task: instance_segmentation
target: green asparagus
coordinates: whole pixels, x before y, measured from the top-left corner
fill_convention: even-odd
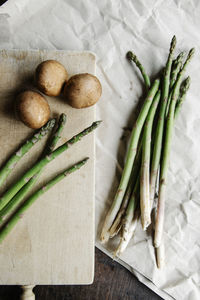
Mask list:
[[[0,231],[0,244],[4,239],[9,233],[21,218],[24,213],[39,197],[64,178],[69,175],[73,172],[79,169],[87,162],[88,158],[87,158],[74,165],[55,177],[51,180],[44,186],[35,192],[31,197],[27,199],[17,211],[8,221],[5,225]]]
[[[142,139],[139,144],[137,152],[133,166],[130,178],[126,192],[121,206],[116,218],[115,219],[109,231],[110,236],[111,238],[118,234],[118,233],[121,228],[122,223],[121,222],[123,216],[125,212],[133,190],[133,188],[137,179],[141,163],[142,149]]]
[[[148,227],[151,222],[150,214],[151,212],[151,207],[149,191],[150,191],[149,186],[149,172],[150,168],[151,148],[151,140],[153,124],[154,119],[157,108],[159,103],[160,97],[160,91],[158,91],[153,101],[146,120],[145,123],[144,128],[142,148],[142,160],[140,176],[140,201],[141,217],[141,221],[143,230],[144,230]]]
[[[178,75],[172,94],[172,97],[168,114],[166,126],[166,133],[163,148],[163,155],[161,163],[160,180],[159,192],[158,201],[156,221],[155,228],[154,243],[155,247],[159,247],[161,245],[162,239],[164,220],[164,212],[165,204],[166,188],[167,174],[169,162],[170,151],[173,128],[175,109],[181,83],[182,78],[185,72],[187,66],[193,56],[194,52],[194,48],[192,49],[191,49],[183,66],[181,70]]]
[[[146,72],[143,66],[140,61],[139,61],[137,57],[133,52],[129,51],[127,54],[127,57],[129,61],[133,61],[140,71],[144,80],[147,91],[149,89],[151,84],[150,85],[150,81],[149,77]]]
[[[188,76],[183,82],[181,85],[180,90],[180,96],[177,101],[175,109],[175,117],[174,115],[175,119],[176,119],[179,113],[182,106],[183,101],[184,102],[186,94],[190,86],[190,77]]]
[[[116,195],[109,211],[106,217],[103,227],[101,235],[101,241],[106,242],[109,238],[109,230],[112,225],[119,210],[126,191],[127,187],[129,181],[134,160],[136,155],[139,138],[147,115],[154,97],[159,87],[160,81],[159,79],[156,79],[148,93],[136,122],[134,126],[131,134],[130,143],[124,168],[119,186]]]
[[[85,136],[97,128],[101,122],[102,121],[97,121],[92,123],[92,125],[85,129],[81,132],[73,137],[68,141],[59,147],[48,155],[47,155],[36,163],[33,167],[26,172],[12,187],[10,187],[0,199],[0,211],[15,195],[33,176],[39,172],[41,168],[42,168],[61,154],[65,151],[71,146],[75,143],[79,141]]]
[[[176,83],[177,76],[179,72],[181,69],[183,61],[183,58],[185,54],[184,52],[181,52],[173,62],[172,67],[170,79],[170,89],[172,89],[174,85],[175,81]]]
[[[7,204],[0,212],[0,224],[8,214],[10,214],[23,199],[30,190],[35,184],[37,181],[43,170],[43,168],[41,168],[41,170],[30,179],[19,191]],[[63,129],[66,122],[66,116],[65,114],[61,114],[60,118],[59,118],[57,130],[54,133],[51,141],[45,150],[46,155],[47,154],[50,154],[53,150],[55,148],[56,144],[60,138],[60,135]]]
[[[36,133],[21,146],[9,159],[5,164],[0,171],[0,187],[6,179],[10,173],[14,168],[17,163],[33,146],[43,137],[54,127],[55,123],[55,119],[51,119]]]
[[[176,39],[175,35],[172,39],[171,43],[168,57],[166,65],[164,72],[164,77],[162,81],[161,94],[161,104],[159,113],[159,117],[157,122],[157,126],[155,136],[153,151],[152,161],[151,165],[150,182],[150,202],[153,203],[155,192],[156,179],[157,177],[160,160],[162,145],[164,127],[165,115],[169,91],[170,79],[170,75],[173,57],[174,50],[175,50],[176,43]]]

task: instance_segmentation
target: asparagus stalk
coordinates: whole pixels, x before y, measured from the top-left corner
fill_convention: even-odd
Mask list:
[[[121,228],[121,219],[125,211],[132,192],[132,188],[135,182],[137,174],[138,174],[139,167],[141,156],[142,144],[142,140],[140,144],[139,143],[138,149],[135,160],[133,166],[132,172],[127,189],[121,206],[116,218],[114,222],[109,231],[110,232],[110,236],[111,238],[118,234],[118,233]],[[127,58],[131,61],[133,61],[139,69],[142,75],[147,89],[149,89],[150,85],[150,80],[143,66],[138,59],[136,55],[129,51],[127,54]]]
[[[121,229],[122,223],[121,221],[123,216],[125,212],[130,198],[133,191],[133,188],[137,179],[141,162],[142,148],[142,139],[139,144],[138,149],[133,166],[130,178],[126,192],[121,206],[116,218],[109,231],[110,235],[111,238],[118,234],[119,230]]]
[[[55,124],[55,119],[51,119],[36,133],[21,146],[9,159],[5,164],[0,171],[0,187],[6,179],[17,163],[27,152],[53,128]]]
[[[33,167],[26,172],[13,186],[9,188],[6,192],[0,199],[0,210],[7,204],[22,187],[23,186],[36,174],[40,171],[40,169],[47,165],[47,164],[53,160],[65,151],[71,146],[82,139],[85,136],[97,128],[101,122],[102,121],[97,121],[92,123],[92,125],[85,129],[81,132],[73,137],[68,141],[59,147],[48,155],[47,155],[36,163]]]
[[[116,195],[109,211],[106,217],[103,227],[101,235],[101,241],[106,242],[109,238],[109,230],[112,225],[119,210],[129,181],[131,172],[137,149],[139,139],[142,128],[151,105],[153,99],[159,87],[159,83],[160,83],[159,79],[156,79],[148,93],[136,122],[133,128],[130,140],[130,143],[124,168],[119,186]]]
[[[136,66],[137,66],[140,71],[145,83],[146,88],[147,90],[149,89],[151,84],[150,85],[150,81],[149,77],[146,72],[143,66],[134,53],[130,51],[128,51],[127,54],[127,59],[130,61],[134,62]]]
[[[157,126],[155,135],[155,139],[154,143],[152,161],[151,165],[150,182],[150,202],[153,203],[155,192],[156,179],[157,177],[160,160],[162,145],[164,126],[165,114],[167,103],[168,96],[169,92],[170,79],[170,75],[172,63],[173,55],[175,49],[176,43],[176,38],[175,35],[172,39],[171,43],[168,57],[166,65],[164,72],[164,77],[162,81],[161,102],[158,121],[157,122]]]
[[[31,197],[27,199],[17,211],[8,221],[5,225],[0,232],[0,244],[8,234],[21,218],[24,213],[39,197],[64,178],[80,168],[87,162],[88,158],[87,158],[67,169],[63,172],[58,175],[51,180],[44,186],[36,191]]]
[[[119,245],[115,252],[116,257],[121,255],[121,254],[126,248],[135,231],[140,214],[140,211],[137,206],[138,206],[139,198],[139,185],[140,183],[139,176],[136,183],[132,194],[124,217],[122,221],[122,233]]]
[[[181,52],[173,62],[170,81],[170,89],[172,89],[174,85],[175,81],[176,83],[177,76],[179,72],[181,69],[183,61],[183,58],[185,54],[184,52]]]
[[[170,105],[167,121],[166,126],[166,132],[163,149],[163,157],[161,162],[160,181],[158,203],[156,221],[155,230],[154,243],[155,247],[159,247],[161,244],[162,236],[163,232],[164,218],[165,198],[166,194],[166,186],[167,174],[169,162],[170,151],[173,129],[174,117],[176,104],[178,96],[182,78],[187,66],[191,59],[194,53],[194,49],[195,48],[191,49],[183,66],[181,70],[178,75],[173,91],[172,95],[172,99]]]
[[[165,252],[164,241],[162,238],[162,242],[161,245],[157,248],[155,248],[156,260],[157,267],[160,269],[164,266],[165,262]],[[154,207],[152,211],[153,227],[154,232],[155,232],[155,228],[156,214],[156,207]]]
[[[41,170],[30,179],[19,191],[7,204],[0,212],[0,223],[2,222],[5,217],[13,211],[16,207],[23,199],[30,190],[35,184],[37,181],[43,170],[43,168],[41,168]],[[52,152],[61,136],[60,135],[63,129],[66,122],[66,116],[65,114],[61,114],[60,119],[59,117],[58,125],[57,129],[53,135],[52,139],[45,152],[46,154],[50,154]]]
[[[58,142],[61,137],[61,134],[63,130],[66,123],[66,114],[62,113],[59,118],[56,131],[54,132],[51,140],[47,147],[46,152],[48,154],[50,154],[55,148]]]
[[[181,52],[173,62],[172,67],[170,79],[170,91],[169,98],[167,102],[166,112],[165,114],[167,118],[168,113],[171,100],[172,94],[172,89],[176,80],[178,74],[182,66],[183,58],[185,53],[183,52]]]
[[[151,212],[150,208],[149,183],[149,171],[150,167],[151,147],[151,141],[153,122],[160,98],[160,92],[159,90],[154,98],[154,99],[145,122],[144,129],[144,133],[142,147],[142,160],[140,176],[140,201],[141,217],[141,221],[143,230],[147,230],[146,229],[151,222],[150,214]]]
[[[186,94],[190,86],[190,77],[188,76],[183,82],[181,85],[180,90],[180,96],[178,100],[177,101],[175,109],[175,117],[174,115],[175,119],[176,119],[179,113],[186,96]]]

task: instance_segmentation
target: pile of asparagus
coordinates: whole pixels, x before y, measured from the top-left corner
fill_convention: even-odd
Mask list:
[[[127,58],[137,66],[143,77],[146,88],[148,92],[136,121],[133,127],[124,168],[119,186],[114,199],[106,217],[101,234],[101,241],[105,243],[111,238],[119,233],[121,234],[119,246],[116,250],[115,255],[119,255],[124,251],[133,235],[140,218],[143,230],[146,230],[151,223],[154,230],[154,245],[156,252],[156,261],[159,268],[164,264],[164,244],[163,233],[167,175],[168,170],[173,127],[190,85],[190,76],[183,80],[186,68],[194,53],[194,48],[190,50],[184,63],[184,54],[182,51],[174,60],[174,55],[176,43],[176,37],[174,36],[171,41],[168,59],[160,77],[151,84],[150,79],[141,63],[136,56],[130,50],[127,54]],[[158,199],[155,198],[158,193]]]
[[[34,145],[46,135],[47,135],[49,131],[54,129],[50,143],[46,147],[40,160],[33,166],[13,185],[0,197],[0,243],[7,235],[21,218],[25,211],[43,194],[62,179],[79,169],[87,162],[88,158],[86,158],[70,167],[65,170],[49,181],[47,184],[40,188],[27,199],[25,199],[27,194],[36,183],[45,166],[65,151],[74,144],[79,141],[85,136],[97,128],[101,121],[93,122],[91,126],[85,129],[60,146],[55,149],[57,143],[61,136],[62,131],[66,122],[66,115],[61,113],[56,129],[56,119],[51,119],[36,133],[28,140],[14,153],[0,170],[0,186],[2,185],[17,163]]]

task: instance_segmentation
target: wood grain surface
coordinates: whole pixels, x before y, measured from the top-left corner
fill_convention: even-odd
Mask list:
[[[44,171],[30,194],[43,185],[49,180],[70,166],[86,157],[90,158],[86,165],[57,184],[43,195],[29,209],[11,232],[0,245],[0,263],[1,267],[0,284],[18,284],[22,285],[49,284],[90,284],[93,280],[94,258],[94,213],[95,179],[94,164],[95,146],[94,132],[92,132],[46,166]],[[38,50],[27,51],[17,50],[0,50],[0,140],[1,144],[0,151],[0,166],[29,136],[33,135],[33,130],[27,127],[14,116],[14,103],[16,94],[20,91],[26,89],[35,89],[33,76],[35,69],[40,62],[49,59],[56,59],[65,66],[70,76],[79,73],[95,73],[95,56],[89,52],[77,52]],[[95,106],[84,109],[75,109],[69,106],[63,97],[45,97],[50,105],[52,117],[57,117],[62,113],[67,114],[67,121],[57,146],[62,144],[73,136],[92,124],[95,118]],[[0,190],[2,192],[20,177],[41,155],[48,137],[45,137],[32,148],[17,164],[3,186]]]

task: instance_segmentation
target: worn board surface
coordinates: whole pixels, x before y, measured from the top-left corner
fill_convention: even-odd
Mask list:
[[[0,246],[0,284],[87,284],[93,282],[94,256],[94,137],[95,133],[91,133],[47,166],[38,183],[37,187],[44,183],[62,170],[85,157],[90,157],[89,162],[78,171],[63,180],[43,195],[27,212]],[[67,68],[69,75],[86,72],[95,73],[95,56],[91,53],[85,52],[81,53],[60,51],[41,51],[1,50],[0,55],[0,163],[1,165],[17,147],[31,135],[32,131],[15,118],[13,111],[13,105],[16,93],[24,88],[33,88],[33,76],[36,66],[42,61],[48,59],[55,59],[61,62]],[[95,117],[95,107],[79,110],[71,108],[62,97],[46,97],[51,107],[52,116],[57,116],[62,112],[67,113],[67,122],[59,145],[92,123]],[[47,139],[45,137],[41,142],[37,143],[31,150],[19,163],[2,188],[1,192],[13,182],[36,161],[41,153]]]

